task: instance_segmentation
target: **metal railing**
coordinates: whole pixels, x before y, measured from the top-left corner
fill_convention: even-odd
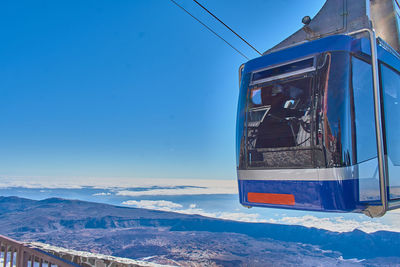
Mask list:
[[[28,245],[0,235],[0,267],[52,267],[56,266],[61,267],[76,267],[80,265],[78,265],[67,261],[37,248],[32,247]]]

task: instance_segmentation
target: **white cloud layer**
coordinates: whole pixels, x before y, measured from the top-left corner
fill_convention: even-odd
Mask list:
[[[285,224],[290,225],[299,225],[307,227],[314,228],[323,229],[335,232],[349,232],[355,230],[355,229],[363,231],[367,233],[372,233],[378,231],[385,231],[400,232],[400,225],[390,225],[379,222],[368,220],[359,221],[352,219],[344,219],[343,217],[325,218],[319,218],[314,216],[308,215],[299,217],[284,217],[280,219],[269,219],[268,222],[273,223]]]
[[[125,196],[167,195],[183,195],[206,194],[238,194],[237,180],[223,180],[179,179],[149,179],[127,178],[99,178],[75,177],[55,180],[50,177],[0,177],[0,188],[20,187],[29,188],[41,188],[52,189],[57,188],[74,189],[78,189],[86,187],[92,187],[98,189],[115,189],[119,190],[118,195]],[[145,189],[144,191],[122,190],[128,188],[132,189],[135,188]]]
[[[277,219],[270,219],[262,218],[258,213],[228,212],[209,212],[197,207],[197,204],[190,204],[188,208],[184,208],[180,204],[169,201],[160,200],[160,201],[141,200],[141,201],[130,200],[122,203],[122,204],[140,208],[150,209],[188,214],[195,214],[213,218],[224,219],[236,221],[247,222],[272,223],[276,224],[297,225],[327,230],[335,232],[350,232],[356,229],[363,231],[367,233],[372,233],[378,231],[389,231],[400,232],[400,226],[384,224],[385,223],[370,221],[372,220],[359,221],[351,219],[344,219],[343,217],[325,218],[319,218],[314,216],[308,215],[296,217],[284,217]]]
[[[237,194],[237,186],[233,187],[229,186],[203,187],[194,187],[178,188],[148,189],[144,191],[138,191],[126,190],[118,191],[115,195],[124,196],[129,196],[133,197],[140,196],[150,196],[161,195],[165,196],[178,195],[193,195],[216,194]]]
[[[127,205],[132,206],[139,208],[150,209],[156,210],[173,211],[176,209],[182,208],[183,206],[177,203],[176,203],[169,201],[161,200],[157,201],[147,200],[143,200],[137,201],[133,200],[130,200],[122,202],[123,205]]]
[[[109,196],[112,194],[109,192],[100,192],[102,193],[96,193],[92,195],[94,196]]]
[[[133,200],[129,200],[122,203],[123,205],[127,205],[132,206],[137,208],[141,208],[157,210],[173,212],[181,213],[186,214],[195,214],[213,218],[225,219],[230,220],[246,222],[267,222],[267,220],[258,218],[261,216],[258,214],[251,214],[236,212],[238,213],[226,212],[207,212],[202,209],[197,208],[196,204],[190,204],[188,208],[184,209],[182,205],[169,201],[160,200],[160,201],[143,200],[137,201]]]
[[[53,180],[51,177],[0,177],[0,188],[21,187],[27,188],[48,189],[60,188],[71,189],[78,189],[86,187],[90,187],[100,189],[107,189],[120,196],[133,196],[131,197],[162,195],[170,196],[175,195],[233,194],[237,194],[237,184],[236,180],[208,180],[186,179],[152,179],[118,178],[86,178],[78,177]],[[188,214],[197,214],[209,217],[247,222],[266,222],[293,225],[301,225],[307,227],[313,227],[338,232],[347,232],[358,229],[368,233],[374,232],[382,230],[400,232],[400,211],[390,211],[381,219],[371,219],[367,218],[358,220],[346,219],[342,217],[326,218],[320,218],[310,215],[294,217],[287,216],[282,213],[278,213],[277,219],[265,218],[256,213],[244,213],[239,210],[236,212],[209,212],[197,207],[195,203],[186,208],[177,203],[166,201],[165,202],[144,200],[139,201],[131,200],[123,204],[137,207],[144,208],[178,212]],[[95,193],[94,196],[107,196],[111,194],[110,192]],[[136,191],[131,189],[142,190]]]

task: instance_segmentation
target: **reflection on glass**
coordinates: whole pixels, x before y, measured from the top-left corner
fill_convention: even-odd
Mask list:
[[[373,86],[372,75],[372,68],[370,64],[357,58],[353,57],[352,60],[352,85],[354,100],[355,134],[356,155],[358,166],[359,188],[359,201],[374,201],[380,199],[379,182],[377,155],[376,134],[375,130],[374,111]]]
[[[251,99],[252,103],[256,105],[260,105],[262,103],[261,100],[261,89],[259,88],[255,88],[251,90]]]
[[[256,140],[255,145],[256,148],[288,147],[299,146],[307,146],[307,138],[309,141],[309,115],[311,99],[310,95],[311,87],[311,78],[304,78],[304,79],[292,81],[276,85],[270,85],[260,88],[261,94],[261,106],[252,103],[249,107],[250,114],[254,113],[253,110],[269,110],[268,114],[262,114],[267,116],[255,131],[251,133],[250,137]]]
[[[327,85],[324,89],[322,106],[323,110],[323,115],[324,145],[326,149],[326,155],[327,167],[339,167],[350,166],[355,163],[353,159],[352,125],[351,120],[351,105],[349,88],[350,72],[349,74],[350,58],[349,53],[341,52],[332,53],[331,62],[326,71],[329,75]]]
[[[359,182],[359,201],[375,201],[380,200],[380,187],[379,183],[378,162],[377,157],[363,162],[358,164],[357,166]]]
[[[385,126],[388,162],[389,189],[390,197],[391,199],[400,198],[400,126],[399,122],[400,112],[400,74],[384,65],[381,65],[382,85],[384,105]]]
[[[292,157],[295,156],[292,148],[299,147],[305,148],[311,146],[311,121],[310,117],[312,105],[311,103],[312,81],[312,77],[304,77],[293,80],[276,83],[272,83],[250,89],[250,100],[248,104],[247,121],[247,143],[248,161],[249,165],[254,167],[269,166],[278,167],[293,161]],[[311,152],[307,151],[308,155],[302,159],[308,161],[306,165],[311,165]]]
[[[245,119],[246,115],[245,111],[247,95],[248,91],[248,86],[250,79],[251,74],[245,74],[242,78],[239,94],[238,105],[237,117],[236,134],[236,159],[237,167],[240,168],[244,166],[245,154],[245,133],[244,135],[245,129]]]
[[[326,168],[351,166],[363,161],[376,158],[376,143],[373,125],[373,108],[371,72],[370,66],[366,62],[356,59],[352,63],[350,54],[346,52],[328,52],[315,56],[315,68],[292,76],[257,84],[253,84],[254,73],[247,82],[245,95],[243,86],[240,97],[240,110],[238,119],[239,125],[243,125],[237,138],[241,140],[240,155],[242,167],[271,168]],[[351,66],[353,73],[360,73],[351,77]],[[354,148],[360,147],[358,154]],[[355,106],[353,106],[353,90]]]
[[[260,106],[262,107],[257,107],[249,109],[247,121],[247,126],[250,127],[259,127],[259,125],[263,122],[265,117],[270,109],[270,106]]]
[[[372,68],[370,64],[354,57],[352,59],[352,81],[354,100],[355,122],[357,162],[362,162],[377,157],[376,132],[375,133],[374,111],[373,87],[372,74]]]

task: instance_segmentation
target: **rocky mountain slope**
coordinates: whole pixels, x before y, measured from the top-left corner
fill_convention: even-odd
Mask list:
[[[150,261],[162,264],[194,266],[198,265],[221,266],[235,266],[296,265],[300,264],[307,265],[365,265],[400,264],[400,233],[388,232],[384,231],[368,234],[358,230],[346,233],[339,233],[305,227],[262,223],[247,223],[209,218],[197,215],[188,215],[176,213],[115,206],[104,204],[54,198],[38,201],[14,197],[0,197],[0,233],[22,241],[34,241],[67,248],[135,259]]]

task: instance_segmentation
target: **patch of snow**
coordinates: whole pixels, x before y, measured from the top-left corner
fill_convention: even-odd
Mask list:
[[[154,263],[149,262],[130,259],[128,258],[116,257],[108,255],[101,254],[75,250],[58,247],[38,242],[29,242],[28,244],[44,250],[52,251],[62,253],[80,256],[89,258],[93,258],[112,261],[119,263],[126,264],[134,264],[146,267],[169,267],[172,265],[162,265]]]

